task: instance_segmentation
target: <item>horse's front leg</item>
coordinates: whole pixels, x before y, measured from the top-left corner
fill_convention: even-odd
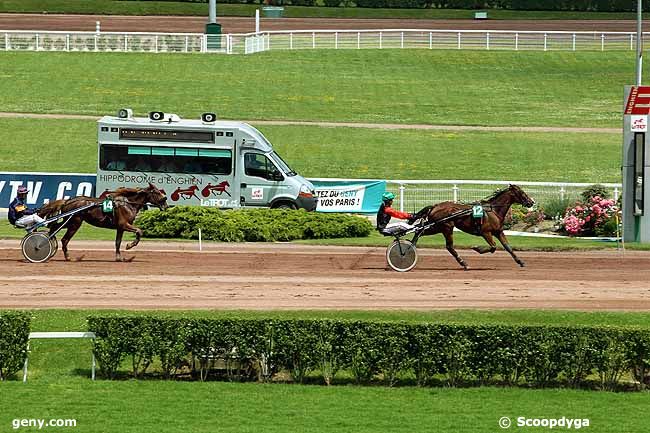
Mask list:
[[[466,272],[468,269],[467,265],[465,262],[458,254],[456,250],[454,249],[453,244],[453,227],[448,227],[442,230],[444,236],[446,241],[446,248],[448,251],[464,269]]]
[[[119,228],[118,228],[116,232],[115,247],[116,261],[120,262],[123,261],[120,250],[122,240],[123,236],[123,230]]]
[[[126,249],[129,250],[134,247],[138,245],[141,238],[143,234],[143,232],[141,229],[134,226],[130,224],[126,224],[123,229],[130,232],[135,233],[136,239],[128,244],[127,243]]]
[[[489,247],[482,246],[478,246],[472,247],[472,249],[480,254],[490,253],[494,253],[496,250],[496,244],[490,232],[487,232],[482,234],[482,236],[486,241],[489,245]]]
[[[526,266],[525,265],[525,264],[522,260],[518,258],[510,246],[505,235],[502,230],[501,231],[497,233],[498,238],[500,242],[503,246],[506,251],[510,254],[517,264],[518,264],[522,267]]]

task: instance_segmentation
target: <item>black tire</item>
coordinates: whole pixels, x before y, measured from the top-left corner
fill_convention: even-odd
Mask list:
[[[33,263],[39,263],[46,262],[52,255],[52,244],[46,234],[41,232],[32,232],[24,237],[21,247],[25,259]]]
[[[394,270],[400,272],[407,272],[414,268],[417,262],[418,258],[417,250],[414,244],[410,241],[406,239],[399,239],[392,242],[387,249],[386,256],[389,266]]]
[[[279,209],[296,210],[297,208],[295,204],[288,202],[281,202],[279,203],[272,208],[276,209]]]

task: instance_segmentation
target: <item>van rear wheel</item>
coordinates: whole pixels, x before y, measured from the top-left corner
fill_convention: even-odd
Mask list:
[[[272,208],[277,209],[282,209],[295,210],[296,208],[295,204],[288,202],[281,202],[279,203]]]

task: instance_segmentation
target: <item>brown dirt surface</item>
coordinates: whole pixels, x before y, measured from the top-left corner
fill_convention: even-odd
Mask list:
[[[19,248],[19,239],[0,242],[0,308],[115,308],[138,309],[381,309],[528,308],[594,310],[650,310],[650,253],[644,252],[518,253],[528,266],[520,269],[504,251],[482,257],[472,251],[459,251],[471,268],[464,272],[445,250],[420,249],[420,259],[415,269],[406,274],[387,270],[384,247],[334,247],[291,244],[234,244],[206,243],[202,252],[198,252],[198,243],[144,241],[134,250],[125,253],[127,257],[135,257],[131,263],[115,263],[112,242],[72,241],[71,249],[72,258],[83,256],[82,261],[64,262],[60,251],[49,263],[33,264],[24,261]]]
[[[435,29],[480,30],[559,31],[632,32],[636,31],[636,21],[632,20],[458,20],[394,19],[335,19],[313,18],[289,18],[273,19],[261,18],[261,27],[262,31],[283,30],[320,30],[345,29],[352,30],[375,29]],[[69,31],[95,31],[96,22],[100,20],[102,32],[142,32],[203,33],[208,17],[148,16],[73,15],[41,14],[0,14],[0,30],[46,30]],[[222,26],[222,33],[246,33],[254,31],[254,17],[219,17],[218,21]],[[650,23],[644,23],[644,31],[650,31]]]

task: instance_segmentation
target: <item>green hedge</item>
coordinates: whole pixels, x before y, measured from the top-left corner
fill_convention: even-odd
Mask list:
[[[299,239],[315,239],[369,236],[373,229],[372,224],[365,218],[350,215],[322,213],[277,209],[230,210],[224,211],[214,208],[192,206],[176,206],[163,212],[155,210],[140,213],[135,225],[143,229],[146,237],[198,239],[198,229],[201,228],[203,239],[216,241],[237,242],[244,241],[253,242],[289,241]]]
[[[636,12],[636,2],[629,0],[353,0],[275,0],[271,3],[275,5],[346,7],[377,8],[410,8],[467,9],[496,9],[519,10],[570,11],[621,12]],[[234,3],[255,4],[266,3],[262,0],[219,0],[218,3]],[[209,0],[172,0],[189,2],[206,3]],[[650,6],[650,0],[643,0],[643,9],[647,10]]]
[[[339,371],[360,384],[381,380],[387,385],[415,382],[419,385],[442,383],[451,386],[494,383],[542,387],[555,385],[580,387],[597,385],[601,389],[615,390],[634,379],[642,389],[650,378],[650,330],[602,327],[505,326],[328,320],[229,319],[174,319],[148,316],[130,317],[92,317],[88,318],[89,330],[97,334],[94,351],[105,377],[115,378],[124,362],[129,362],[132,376],[139,377],[155,362],[164,377],[171,378],[180,372],[204,380],[217,362],[227,378],[237,380],[255,377],[263,381],[272,380],[278,373],[289,374],[294,381],[301,382],[308,376],[330,384]]]
[[[7,379],[21,369],[23,365],[27,351],[27,346],[29,337],[31,316],[27,313],[21,312],[0,312],[0,381]]]

